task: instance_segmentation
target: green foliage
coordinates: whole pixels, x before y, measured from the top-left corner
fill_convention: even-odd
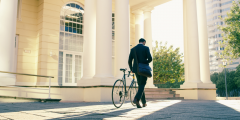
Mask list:
[[[179,48],[173,49],[173,45],[168,48],[167,47],[167,43],[164,44],[166,45],[162,45],[162,42],[158,43],[156,40],[156,47],[153,47],[153,74],[154,84],[163,84],[169,82],[174,84],[177,79],[180,83],[180,81],[184,81],[184,65],[182,62],[181,58],[183,57],[182,54],[179,53]]]
[[[228,62],[232,61],[232,60],[237,58],[240,57],[240,21],[239,23],[240,17],[240,8],[238,4],[234,1],[233,0],[233,4],[231,8],[230,12],[227,13],[227,17],[223,20],[225,22],[226,26],[219,26],[219,29],[223,31],[223,35],[222,33],[223,38],[223,42],[221,42],[219,43],[221,47],[224,47],[224,49],[220,54],[216,53],[217,56],[223,59],[227,59]],[[240,2],[239,3],[240,5]]]
[[[240,65],[238,66],[236,71],[230,71],[226,70],[226,74],[227,86],[228,95],[232,97],[236,96],[240,96],[240,85],[238,84],[240,81]],[[210,76],[211,80],[215,85],[216,83],[217,93],[218,95],[222,97],[225,96],[225,72],[223,69],[223,71],[219,73],[215,73]]]
[[[167,82],[164,84],[155,84],[155,86],[157,86],[159,88],[180,88],[180,84],[181,85],[185,82],[183,81],[174,80],[176,81],[172,83],[173,82]]]
[[[236,85],[240,88],[240,65],[236,68],[234,80]]]

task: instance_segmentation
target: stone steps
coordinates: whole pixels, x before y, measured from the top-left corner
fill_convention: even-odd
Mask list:
[[[145,89],[145,94],[158,94],[156,95],[161,94],[175,94],[175,91],[146,91]]]
[[[173,91],[170,89],[154,88],[145,88],[144,92],[145,90],[145,93],[146,99],[151,100],[170,100],[168,99],[175,100],[182,100],[185,98],[181,97],[180,96],[180,95],[175,93],[175,91]]]
[[[166,98],[171,97],[180,97],[180,95],[178,94],[158,94],[160,95],[153,94],[155,95],[151,94],[146,94],[145,96],[148,98],[164,98],[168,97]]]
[[[156,99],[152,98],[147,98],[145,99],[151,101],[160,100],[184,100],[184,97],[175,97],[171,98],[154,98]]]

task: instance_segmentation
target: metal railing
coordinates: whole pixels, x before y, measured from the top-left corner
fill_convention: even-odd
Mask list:
[[[51,78],[55,78],[53,76],[49,76],[39,75],[30,74],[20,73],[8,72],[4,71],[0,71],[0,73],[5,73],[19,75],[31,76],[40,77],[49,78],[49,92],[48,99],[51,99],[50,93],[51,91]],[[19,87],[17,86],[7,86],[10,87]],[[20,87],[23,88],[29,88],[27,87]],[[40,89],[43,90],[47,90],[45,89]],[[33,88],[36,89],[38,88]],[[31,89],[33,89],[32,87]]]

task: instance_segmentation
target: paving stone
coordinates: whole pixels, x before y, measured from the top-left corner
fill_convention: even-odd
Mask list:
[[[89,102],[73,103],[43,103],[24,101],[10,100],[12,101],[0,100],[0,120],[5,119],[29,119],[33,120],[40,119],[90,119],[97,120],[101,119],[108,120],[113,120],[124,119],[128,120],[137,119],[141,120],[158,119],[184,120],[189,119],[199,120],[208,119],[231,119],[235,120],[240,118],[240,100],[229,101],[225,100],[221,101],[208,101],[186,100],[162,100],[148,101],[148,106],[144,108],[139,109],[132,106],[130,102],[124,103],[122,107],[118,109],[113,106],[111,102],[87,103]]]

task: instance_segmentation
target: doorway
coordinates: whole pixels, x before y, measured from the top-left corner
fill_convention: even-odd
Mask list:
[[[60,51],[59,54],[59,80],[61,80],[63,86],[75,86],[77,85],[77,81],[81,79],[82,75],[82,54],[80,53],[71,52],[67,51]]]

